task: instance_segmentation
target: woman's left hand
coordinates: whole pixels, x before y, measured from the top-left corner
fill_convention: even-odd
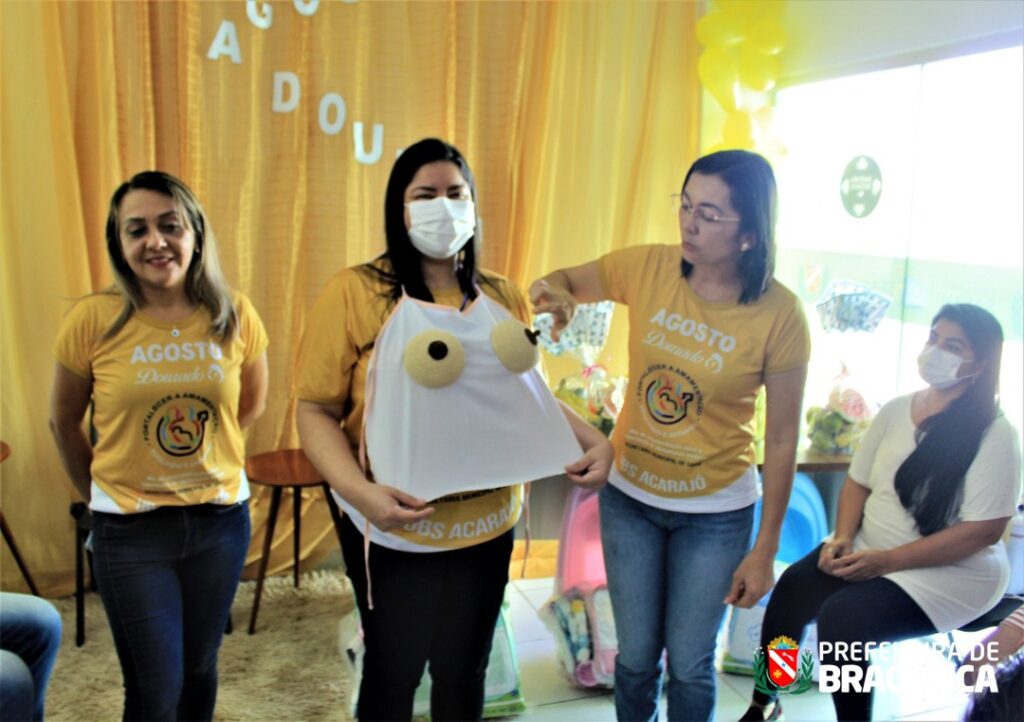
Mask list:
[[[832,575],[850,582],[866,581],[896,571],[892,557],[891,550],[879,550],[867,549],[835,559],[832,564]]]
[[[743,560],[737,568],[733,575],[731,588],[725,598],[724,603],[743,608],[751,608],[771,589],[774,583],[773,555],[762,553],[755,547]]]
[[[588,449],[580,459],[565,467],[566,474],[573,483],[588,489],[598,489],[606,483],[614,457],[612,446],[606,438]]]

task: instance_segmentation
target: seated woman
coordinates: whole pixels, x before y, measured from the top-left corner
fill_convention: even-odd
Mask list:
[[[834,536],[791,567],[780,577],[766,611],[761,638],[762,648],[782,635],[798,640],[806,624],[817,619],[820,642],[892,642],[954,629],[977,617],[998,602],[1008,583],[1009,566],[1001,538],[1019,495],[1020,453],[1016,432],[998,410],[998,383],[1003,336],[999,323],[987,311],[969,304],[944,305],[933,320],[929,339],[917,362],[928,388],[892,400],[882,408],[855,455],[840,495]],[[834,692],[833,699],[839,721],[871,719],[871,692]],[[777,699],[757,691],[743,720],[777,719],[781,711]],[[824,654],[822,664],[852,664],[851,660]]]
[[[0,720],[43,720],[47,687],[56,659],[61,640],[62,626],[60,615],[51,603],[39,597],[9,592],[0,592]]]

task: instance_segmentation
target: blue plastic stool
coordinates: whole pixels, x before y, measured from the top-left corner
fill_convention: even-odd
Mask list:
[[[810,477],[799,472],[795,476],[790,502],[787,508],[781,532],[777,560],[790,564],[799,560],[816,547],[829,533],[825,508],[821,496]],[[751,538],[752,545],[760,524],[762,502],[760,498],[755,505],[754,522]]]

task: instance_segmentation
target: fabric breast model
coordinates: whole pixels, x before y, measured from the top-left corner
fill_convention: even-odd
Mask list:
[[[482,293],[463,311],[402,296],[377,339],[366,382],[365,450],[374,480],[430,500],[454,493],[492,489],[561,474],[566,466],[580,457],[580,446],[537,366],[539,358],[535,333],[514,318],[501,306]]]

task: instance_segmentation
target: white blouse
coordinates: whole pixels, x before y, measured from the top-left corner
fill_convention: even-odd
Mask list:
[[[894,487],[895,474],[902,463],[916,448],[915,427],[911,415],[912,394],[893,399],[881,409],[854,456],[849,473],[851,479],[871,490],[866,502],[861,527],[854,540],[853,550],[894,548],[922,538],[913,517],[903,506]],[[922,608],[939,632],[956,628],[976,618],[992,607],[1004,593],[1009,579],[1008,557],[1001,541],[956,562],[940,566],[909,569],[885,575],[904,590]],[[983,438],[977,454],[966,474],[963,499],[955,521],[980,521],[1013,516],[1020,492],[1021,456],[1017,433],[1005,417],[1000,416],[993,423]]]

